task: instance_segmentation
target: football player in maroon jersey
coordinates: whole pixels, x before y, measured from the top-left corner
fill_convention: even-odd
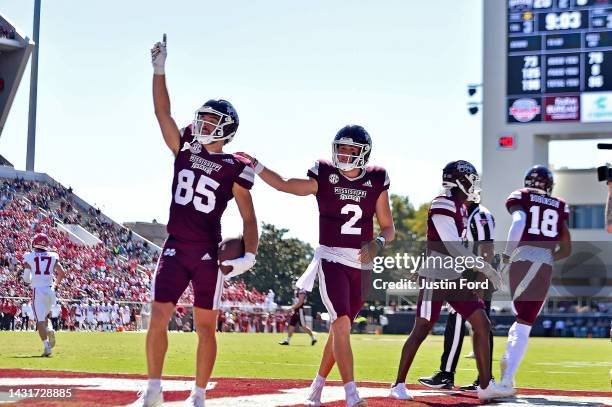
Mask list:
[[[388,190],[390,183],[386,170],[380,167],[367,166],[372,146],[371,138],[363,126],[349,125],[339,130],[332,144],[332,161],[318,160],[308,172],[308,179],[286,179],[246,154],[241,154],[251,161],[256,173],[268,184],[280,191],[302,196],[315,195],[319,210],[319,244],[312,263],[297,283],[298,288],[310,291],[318,274],[321,297],[332,320],[330,332],[324,351],[319,371],[311,386],[311,392],[306,402],[307,405],[320,405],[321,394],[327,376],[336,362],[345,388],[347,406],[366,406],[366,402],[359,397],[354,380],[353,369],[353,356],[350,343],[351,323],[363,306],[371,283],[371,260],[386,243],[394,239],[395,231],[389,201]],[[375,214],[381,231],[380,235],[374,239],[373,220]]]
[[[531,329],[544,303],[551,283],[553,262],[571,255],[571,237],[566,223],[569,217],[569,208],[563,199],[552,196],[553,176],[549,169],[541,165],[536,165],[528,170],[524,179],[524,188],[512,192],[506,202],[506,207],[512,216],[513,221],[508,233],[507,244],[502,256],[502,274],[507,270],[510,290],[512,297],[516,320],[509,330],[505,354],[500,362],[502,375],[501,384],[510,389],[514,389],[514,376],[525,354]]]
[[[149,385],[135,404],[141,406],[155,406],[163,403],[160,380],[167,346],[167,326],[177,302],[191,281],[194,293],[194,322],[198,336],[195,385],[185,405],[204,406],[205,391],[216,357],[216,323],[224,279],[223,273],[219,270],[217,258],[218,245],[221,240],[221,217],[229,201],[234,197],[243,220],[243,233],[245,245],[245,255],[237,259],[224,261],[223,265],[233,266],[229,277],[244,273],[254,265],[258,241],[257,223],[250,193],[254,180],[253,169],[240,157],[223,152],[223,146],[233,138],[238,128],[239,120],[236,111],[227,100],[210,100],[197,110],[193,123],[180,131],[171,115],[169,98],[165,80],[166,41],[155,43],[151,51],[153,68],[153,98],[156,116],[165,142],[174,155],[174,172],[169,219],[167,227],[169,236],[164,245],[152,284],[152,312],[146,343]]]
[[[444,302],[448,302],[458,314],[470,322],[474,332],[473,340],[480,385],[477,389],[479,399],[486,400],[507,396],[502,387],[497,385],[491,376],[489,339],[490,331],[490,322],[485,312],[485,303],[472,288],[461,286],[460,276],[464,269],[457,269],[449,264],[448,259],[461,259],[461,264],[471,264],[474,271],[482,272],[496,288],[502,283],[499,274],[489,263],[477,259],[472,251],[463,245],[466,233],[467,215],[466,202],[477,200],[480,189],[480,177],[472,164],[466,161],[461,160],[448,163],[442,171],[442,184],[446,193],[434,198],[428,211],[427,228],[427,259],[445,259],[438,262],[428,260],[427,264],[419,270],[419,292],[415,325],[403,347],[395,384],[392,386],[390,396],[396,399],[407,400],[413,399],[406,390],[405,382],[409,369],[420,346],[427,336],[438,319]]]

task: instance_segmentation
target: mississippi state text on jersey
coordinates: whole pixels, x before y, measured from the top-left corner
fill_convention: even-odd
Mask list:
[[[59,260],[59,256],[56,252],[48,251],[36,251],[24,254],[23,262],[27,264],[31,271],[31,288],[45,287],[49,287],[53,285],[54,279],[54,267]]]
[[[327,246],[360,249],[364,243],[373,239],[373,218],[376,208],[376,202],[381,193],[389,188],[390,182],[386,170],[380,167],[370,166],[364,169],[358,177],[350,179],[343,175],[330,161],[318,160],[308,172],[308,176],[317,180],[318,186],[316,197],[319,210],[319,244]]]
[[[254,181],[254,171],[243,158],[232,154],[221,153],[219,154],[209,153],[201,143],[194,141],[189,144],[191,138],[191,124],[182,130],[181,148],[175,159],[169,221],[167,227],[168,234],[181,241],[209,243],[217,243],[221,241],[221,217],[228,203],[233,197],[232,189],[235,182],[246,189],[251,189]]]
[[[511,193],[506,202],[506,207],[509,211],[512,207],[517,207],[526,213],[526,224],[519,242],[518,246],[527,245],[550,248],[553,243],[559,241],[561,226],[569,217],[569,208],[563,199],[550,196],[538,189],[528,188],[521,188]]]

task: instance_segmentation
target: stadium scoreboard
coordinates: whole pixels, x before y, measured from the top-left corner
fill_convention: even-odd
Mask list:
[[[507,0],[507,74],[506,91],[508,123],[562,122],[612,122],[612,0]]]

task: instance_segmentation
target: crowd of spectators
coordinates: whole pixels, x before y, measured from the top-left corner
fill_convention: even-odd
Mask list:
[[[0,38],[15,39],[16,37],[16,32],[14,28],[7,27],[2,25],[0,25]]]
[[[72,190],[61,186],[16,179],[3,181],[0,185],[0,227],[4,231],[0,237],[0,297],[29,297],[28,287],[20,279],[22,269],[20,265],[24,254],[31,250],[30,243],[33,235],[42,232],[48,234],[53,250],[59,253],[62,264],[67,271],[66,279],[58,288],[58,297],[71,300],[118,301],[129,301],[142,302],[148,294],[151,278],[157,259],[157,253],[149,248],[146,242],[135,239],[131,231],[107,221],[99,211],[92,214],[78,208],[73,202]],[[56,224],[76,222],[102,241],[98,245],[88,246],[72,242],[67,234],[55,228]]]
[[[0,179],[0,227],[3,231],[0,240],[0,326],[7,329],[33,329],[29,287],[21,279],[23,255],[31,250],[31,238],[37,233],[42,232],[48,235],[53,249],[59,254],[63,266],[67,272],[64,282],[58,287],[58,296],[62,301],[53,322],[60,329],[93,330],[144,329],[150,314],[149,293],[151,280],[159,254],[144,240],[135,238],[132,231],[113,222],[95,207],[82,208],[75,202],[72,189],[61,186],[19,179]],[[264,294],[254,289],[249,289],[243,281],[233,280],[224,282],[224,290],[221,297],[220,330],[243,332],[283,332],[286,319],[284,313],[275,311],[274,292]],[[66,233],[56,228],[56,224],[78,224],[100,240],[97,245],[87,246],[73,242]],[[180,304],[170,323],[171,329],[191,331],[193,327],[191,312],[187,312]],[[193,303],[193,293],[190,285],[178,303],[189,305]],[[130,324],[124,323],[123,313],[132,315]],[[140,324],[135,323],[138,315]]]

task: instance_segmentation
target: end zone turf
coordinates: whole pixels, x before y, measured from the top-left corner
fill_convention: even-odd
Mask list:
[[[27,370],[21,369],[0,369],[0,402],[7,402],[13,405],[44,406],[124,406],[136,400],[136,393],[147,382],[143,375],[116,374],[92,374],[76,372]],[[276,406],[299,406],[308,395],[309,380],[276,380],[245,378],[214,378],[209,386],[206,405],[210,407],[233,406],[267,407]],[[387,399],[388,383],[360,382],[358,386],[362,397],[368,400],[370,406],[469,406],[481,404],[474,393],[429,390],[421,386],[410,385],[411,394],[415,397],[414,402],[403,402]],[[612,405],[612,394],[603,392],[565,391],[530,389],[521,389],[517,397],[494,403],[499,406],[531,405],[550,406],[580,406],[584,407]],[[166,406],[179,405],[187,396],[192,385],[192,377],[166,377],[163,382]],[[323,392],[323,402],[330,407],[344,407],[344,391],[340,382],[330,382]],[[23,395],[43,389],[59,389],[70,390],[71,397],[18,397],[14,396],[18,388]]]

